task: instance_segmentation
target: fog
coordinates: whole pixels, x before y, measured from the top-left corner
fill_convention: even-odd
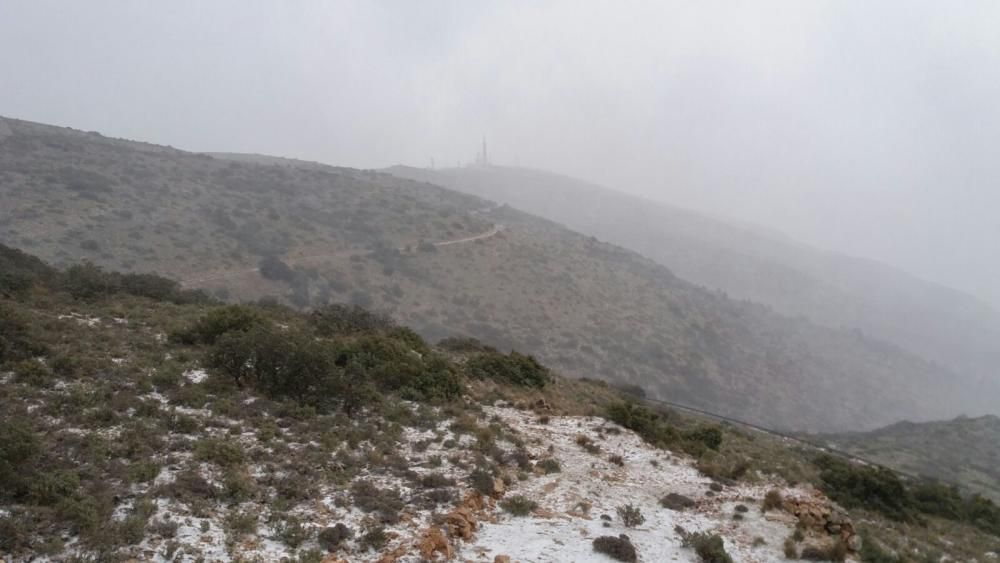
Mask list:
[[[662,201],[773,228],[807,243],[893,264],[928,279],[973,292],[1000,310],[1000,158],[1000,4],[993,2],[641,2],[248,2],[59,2],[6,0],[0,4],[0,114],[199,150],[267,153],[372,169],[395,164],[451,166],[472,161],[484,135],[494,162],[561,172]]]

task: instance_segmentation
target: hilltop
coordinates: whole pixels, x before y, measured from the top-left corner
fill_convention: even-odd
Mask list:
[[[920,423],[901,422],[868,432],[821,435],[813,438],[835,447],[911,474],[921,475],[949,482],[958,483],[995,501],[1000,500],[1000,418],[989,415],[974,418],[960,417],[951,420]]]
[[[400,166],[386,169],[394,175],[424,181],[500,202],[560,223],[582,233],[628,248],[665,265],[680,277],[736,298],[759,302],[786,316],[802,316],[825,327],[854,329],[964,374],[965,384],[977,385],[995,378],[995,368],[1000,362],[1000,315],[988,305],[967,294],[923,280],[883,264],[813,248],[765,228],[723,220],[624,193],[573,178],[537,170],[490,165],[431,170]]]
[[[382,173],[273,159],[268,163],[236,161],[7,118],[8,133],[0,143],[0,242],[20,247],[62,266],[85,260],[104,267],[134,272],[158,272],[228,301],[269,300],[306,309],[341,301],[386,312],[433,341],[450,336],[473,336],[499,349],[529,352],[567,375],[641,386],[651,394],[771,426],[818,431],[867,429],[904,419],[943,418],[981,408],[995,393],[985,386],[953,386],[954,374],[899,348],[852,331],[824,328],[802,319],[786,318],[754,303],[734,300],[684,281],[659,263],[529,214],[451,190]]]
[[[499,352],[473,340],[452,339],[433,345],[390,318],[356,307],[329,305],[305,314],[276,304],[226,305],[159,276],[109,272],[88,264],[60,271],[18,251],[0,245],[0,557],[5,560],[192,561],[284,560],[301,562],[550,561],[651,561],[772,562],[792,559],[890,561],[990,558],[1000,532],[1000,507],[787,444],[783,439],[643,406],[599,382],[568,380],[526,355]]]

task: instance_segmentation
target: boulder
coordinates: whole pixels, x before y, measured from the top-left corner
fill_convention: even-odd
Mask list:
[[[447,515],[446,520],[449,536],[453,538],[458,538],[467,541],[472,539],[476,530],[477,524],[477,520],[472,510],[464,506],[455,509]]]
[[[426,560],[435,560],[439,553],[445,559],[451,559],[454,555],[453,549],[450,543],[441,529],[437,527],[431,527],[424,532],[416,545],[422,557]]]
[[[860,540],[846,510],[824,496],[817,493],[810,496],[797,497],[789,496],[784,499],[783,508],[789,513],[795,516],[802,525],[810,532],[821,537],[830,536],[838,538],[844,542],[850,551],[856,551],[860,549]]]

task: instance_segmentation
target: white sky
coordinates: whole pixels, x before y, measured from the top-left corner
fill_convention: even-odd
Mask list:
[[[687,207],[766,225],[813,244],[893,264],[921,276],[973,292],[1000,307],[1000,3],[895,1],[679,2],[493,2],[163,1],[159,2],[0,0],[0,114],[198,150],[261,152],[360,167],[471,161],[484,133],[496,162],[554,170]]]

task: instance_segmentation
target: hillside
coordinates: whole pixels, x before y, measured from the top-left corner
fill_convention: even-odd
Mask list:
[[[749,302],[732,300],[683,281],[662,266],[626,250],[578,234],[551,222],[474,197],[381,173],[283,161],[273,164],[234,161],[60,128],[7,119],[8,134],[0,143],[0,242],[23,248],[61,266],[85,259],[105,267],[137,272],[158,272],[228,300],[274,299],[305,308],[332,302],[349,302],[387,312],[431,339],[468,334],[500,348],[528,351],[568,375],[642,385],[649,393],[767,425],[799,430],[834,431],[871,428],[904,419],[924,420],[995,408],[993,388],[953,385],[954,375],[899,349],[853,332],[821,328],[801,319],[787,319]]]
[[[802,316],[827,327],[855,329],[962,372],[970,381],[996,380],[996,366],[1000,364],[1000,314],[969,295],[919,279],[885,265],[812,248],[765,229],[720,220],[559,175],[533,170],[496,166],[430,170],[398,166],[387,170],[395,175],[431,183],[501,202],[565,225],[580,232],[628,248],[665,265],[682,278],[732,296],[765,304],[788,316]]]
[[[1000,419],[995,416],[983,416],[975,418],[961,417],[951,420],[920,423],[901,422],[869,432],[820,435],[815,438],[832,446],[911,474],[927,476],[949,482],[957,482],[996,501],[1000,499]]]
[[[5,561],[254,561],[420,563],[431,561],[652,561],[776,562],[788,559],[888,561],[988,559],[1000,532],[1000,507],[898,479],[895,475],[792,447],[783,440],[631,403],[600,382],[568,380],[523,355],[503,354],[468,339],[432,346],[391,319],[355,307],[327,306],[307,314],[276,305],[225,305],[156,276],[112,273],[87,265],[58,271],[23,253],[0,245],[0,557]],[[867,496],[858,499],[850,483],[863,483]]]

